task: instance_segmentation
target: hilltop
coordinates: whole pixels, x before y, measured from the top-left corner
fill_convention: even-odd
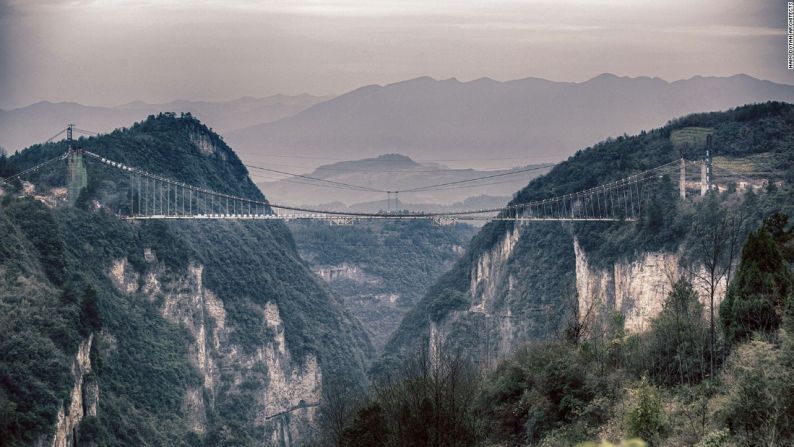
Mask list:
[[[93,106],[70,102],[54,102],[43,101],[24,107],[8,110],[0,110],[0,145],[10,152],[21,150],[31,145],[42,142],[52,136],[52,130],[64,127],[68,123],[74,123],[77,127],[96,132],[108,132],[146,118],[149,114],[156,114],[164,112],[191,113],[216,131],[222,133],[253,125],[275,121],[295,114],[330,97],[314,96],[305,94],[296,96],[276,95],[261,98],[245,97],[234,100],[217,102],[181,100],[156,104],[139,101],[112,107]]]
[[[478,200],[487,207],[502,207],[514,191],[524,186],[531,179],[546,172],[551,168],[552,164],[537,164],[497,170],[452,169],[442,164],[433,162],[418,162],[407,156],[399,154],[384,154],[376,157],[336,162],[319,166],[305,176],[379,190],[399,191],[400,209],[435,209],[446,206],[450,208],[454,203],[468,201],[479,196],[489,196]],[[274,181],[261,181],[257,183],[276,203],[303,204],[315,206],[332,201],[338,202],[334,209],[347,208],[354,210],[377,211],[390,208],[385,193],[340,188],[328,189],[328,183],[302,178],[290,178]],[[462,182],[488,176],[497,176],[495,178],[412,192],[406,190],[433,185]],[[286,165],[283,169],[296,169]]]
[[[79,436],[81,444],[171,445],[198,444],[269,445],[309,437],[325,387],[343,380],[351,389],[365,385],[364,369],[373,349],[363,329],[300,259],[288,228],[281,222],[153,222],[134,224],[122,221],[112,212],[127,200],[125,176],[110,175],[102,166],[88,163],[88,184],[75,208],[54,207],[7,189],[0,208],[3,242],[0,246],[0,325],[5,329],[0,346],[0,408],[3,413],[0,435],[4,441],[26,444],[59,442]],[[216,134],[190,115],[162,114],[102,136],[78,140],[79,147],[175,179],[228,193],[263,199],[234,152]],[[65,151],[64,142],[32,147],[10,158],[10,164],[21,169]],[[36,194],[45,196],[63,184],[65,168],[42,172],[31,179]]]

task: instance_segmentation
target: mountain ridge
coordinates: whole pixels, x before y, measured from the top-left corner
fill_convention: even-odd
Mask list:
[[[9,151],[13,152],[43,141],[52,135],[56,129],[64,128],[70,122],[78,127],[97,132],[108,132],[162,112],[189,112],[220,132],[259,123],[273,121],[293,114],[309,106],[328,99],[328,96],[313,96],[305,94],[295,96],[275,95],[260,98],[246,97],[221,102],[180,100],[152,104],[138,101],[111,107],[80,104],[72,101],[52,102],[44,100],[22,107],[0,111],[0,145]]]
[[[478,158],[486,151],[496,157],[505,153],[523,152],[531,156],[557,161],[593,141],[663,125],[671,117],[708,110],[721,110],[745,104],[770,100],[794,101],[794,86],[761,80],[745,75],[726,77],[696,77],[670,82],[660,78],[640,77],[620,77],[606,73],[579,83],[528,78],[508,81],[472,81],[462,82],[421,77],[389,84],[364,86],[311,107],[291,117],[230,132],[225,137],[244,156],[266,155],[268,151],[318,157],[331,152],[340,153],[349,158],[364,158],[386,152],[398,152],[418,159],[428,152],[439,158]]]

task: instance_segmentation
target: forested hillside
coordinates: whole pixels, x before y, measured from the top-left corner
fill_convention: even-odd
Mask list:
[[[643,439],[629,445],[791,445],[794,441],[794,369],[792,269],[794,265],[794,232],[787,216],[794,215],[794,106],[778,102],[744,106],[725,112],[690,115],[639,135],[608,140],[579,152],[519,192],[513,204],[579,191],[685,157],[700,159],[708,146],[719,165],[731,167],[732,177],[715,176],[715,189],[702,197],[697,193],[682,201],[672,176],[661,177],[645,203],[642,217],[636,222],[525,223],[493,222],[481,229],[458,264],[440,279],[404,319],[373,371],[377,384],[350,415],[338,439],[347,446],[374,439],[378,445],[400,445],[401,439],[460,445],[574,445],[585,441]]]
[[[487,225],[475,236],[462,260],[439,280],[405,320],[387,347],[384,360],[427,341],[432,325],[447,325],[446,339],[455,344],[468,346],[478,353],[486,352],[484,318],[489,318],[491,344],[505,353],[522,342],[552,337],[564,330],[578,309],[577,263],[574,240],[587,256],[588,265],[596,268],[637,260],[645,253],[683,251],[692,239],[691,226],[701,206],[698,197],[679,202],[677,187],[672,184],[655,194],[639,222],[561,224],[552,222],[537,222],[518,225],[513,222],[494,222]],[[602,142],[579,152],[521,190],[511,205],[579,191],[673,161],[682,156],[697,160],[705,155],[705,140],[698,145],[673,143],[675,131],[694,128],[710,128],[713,157],[734,161],[738,167],[743,159],[748,175],[761,176],[774,185],[752,195],[748,218],[757,224],[766,212],[777,209],[790,212],[792,204],[790,189],[794,174],[794,106],[783,103],[767,103],[741,107],[730,111],[691,115],[673,121],[664,127],[630,137],[624,136]],[[472,296],[472,283],[493,285],[494,292],[486,296]],[[720,196],[728,204],[743,199],[744,194],[737,192]],[[486,314],[468,312],[469,307],[487,300]],[[490,274],[478,274],[484,262],[488,264]],[[783,180],[783,187],[775,187],[774,182]],[[509,313],[517,318],[499,318]]]
[[[0,329],[0,437],[4,446],[79,441],[79,445],[289,445],[312,435],[325,384],[342,380],[352,388],[364,385],[364,366],[372,348],[365,332],[301,260],[287,226],[277,222],[220,222],[128,223],[113,214],[125,204],[125,180],[88,161],[88,184],[75,208],[46,205],[63,183],[65,166],[45,171],[31,179],[36,191],[4,187],[0,215]],[[78,147],[178,180],[228,193],[263,199],[236,156],[222,140],[189,115],[164,114],[110,134],[78,141]],[[32,147],[9,159],[13,169],[22,169],[66,150],[65,142]]]

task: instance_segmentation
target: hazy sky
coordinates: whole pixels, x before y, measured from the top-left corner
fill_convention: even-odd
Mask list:
[[[177,99],[223,100],[248,95],[341,93],[368,83],[382,84],[424,75],[469,80],[486,76],[501,80],[534,76],[557,80],[582,81],[603,72],[634,76],[646,75],[675,80],[696,75],[729,75],[741,73],[794,85],[794,71],[785,70],[785,0],[566,0],[515,1],[499,0],[270,0],[0,0],[0,108],[20,107],[40,100],[69,101],[98,105],[114,105],[136,100],[162,102]]]

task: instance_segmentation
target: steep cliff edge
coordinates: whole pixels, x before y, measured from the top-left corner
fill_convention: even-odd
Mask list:
[[[661,312],[663,303],[677,281],[682,277],[692,280],[706,313],[709,307],[709,292],[707,285],[696,278],[705,276],[705,266],[696,265],[697,272],[690,271],[692,267],[687,268],[682,252],[670,252],[652,251],[641,254],[633,261],[614,262],[611,267],[601,268],[591,268],[587,255],[581,247],[577,239],[574,239],[573,247],[576,260],[576,269],[577,313],[579,322],[585,324],[588,317],[617,311],[623,315],[626,332],[630,334],[643,332],[649,329],[650,320]],[[716,303],[718,307],[727,292],[727,278],[722,276],[717,283],[715,293]]]
[[[651,317],[657,314],[672,282],[680,276],[694,277],[705,267],[692,257],[692,222],[698,215],[699,196],[680,201],[670,178],[661,178],[670,185],[655,191],[645,204],[646,211],[638,222],[584,222],[564,223],[542,222],[492,222],[484,227],[469,246],[463,258],[435,284],[403,322],[388,344],[373,372],[386,371],[411,351],[459,350],[487,366],[525,342],[562,336],[591,313],[605,315],[615,311],[623,313],[627,332],[644,331]],[[757,190],[750,199],[742,202],[743,192],[736,192],[736,183],[718,185],[727,202],[742,203],[749,219],[757,223],[767,209],[792,209],[791,186],[794,176],[794,105],[770,103],[742,107],[726,112],[693,115],[673,121],[665,127],[633,136],[607,140],[574,155],[518,193],[513,205],[579,191],[681,158],[697,159],[705,152],[705,140],[682,141],[681,134],[711,134],[712,154],[723,162],[744,170],[745,174],[779,186]],[[717,286],[717,304],[725,293],[725,279]],[[705,297],[700,283],[701,300]]]
[[[3,197],[0,222],[9,235],[0,246],[0,299],[4,336],[0,346],[0,410],[3,438],[30,444],[46,439],[65,439],[65,445],[75,445],[68,432],[77,432],[81,444],[100,443],[135,445],[295,445],[313,431],[325,382],[345,377],[352,387],[365,383],[364,368],[372,349],[365,332],[300,259],[288,228],[277,222],[219,222],[127,223],[108,211],[124,207],[126,180],[88,163],[89,184],[75,208],[53,208],[33,198],[19,198],[13,190]],[[190,116],[160,115],[123,130],[77,143],[87,150],[173,178],[233,194],[263,199],[234,153],[214,134]],[[63,143],[32,147],[11,159],[20,168],[65,150]],[[47,171],[30,180],[35,189],[44,193],[63,181],[63,172]],[[82,357],[83,341],[90,340],[90,371],[82,365],[83,379],[72,373],[72,359]],[[98,395],[102,397],[82,406],[83,420],[72,417],[76,394]],[[85,304],[95,295],[96,313]],[[58,422],[61,405],[64,422]]]
[[[94,380],[90,380],[87,375],[91,373],[91,361],[89,356],[93,340],[93,333],[89,338],[80,344],[71,369],[71,373],[74,383],[70,396],[70,403],[68,408],[61,407],[57,414],[55,430],[52,442],[52,447],[65,447],[78,444],[77,428],[85,416],[96,416],[99,396],[98,385]]]

